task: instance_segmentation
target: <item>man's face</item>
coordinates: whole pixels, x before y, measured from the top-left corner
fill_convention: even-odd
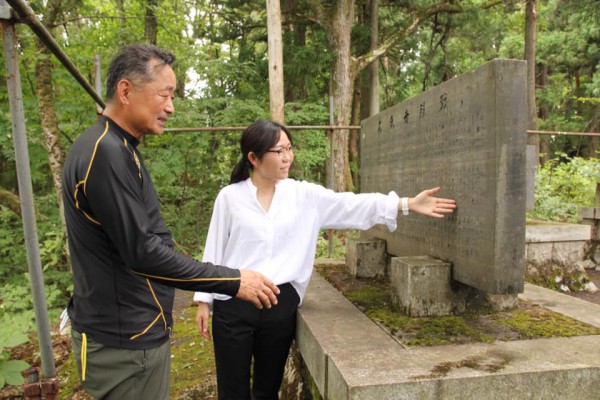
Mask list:
[[[159,135],[163,133],[167,121],[170,115],[175,111],[173,101],[176,84],[175,74],[169,65],[156,68],[154,80],[141,84],[133,84],[133,89],[129,98],[128,114],[126,117],[129,121],[129,128],[130,132],[139,139],[147,134]]]

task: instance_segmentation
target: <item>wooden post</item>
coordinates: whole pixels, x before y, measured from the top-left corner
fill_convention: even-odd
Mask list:
[[[284,124],[284,95],[283,72],[282,38],[281,25],[281,19],[280,0],[266,0],[267,12],[268,38],[268,53],[269,75],[270,111],[272,120]]]

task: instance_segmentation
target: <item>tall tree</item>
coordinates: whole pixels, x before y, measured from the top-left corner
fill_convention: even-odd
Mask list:
[[[348,126],[351,116],[354,84],[357,74],[383,55],[402,40],[412,33],[425,21],[433,15],[444,12],[459,12],[463,10],[460,5],[448,3],[440,3],[417,11],[412,15],[408,25],[391,34],[377,49],[366,54],[352,56],[352,28],[354,23],[355,9],[354,0],[338,0],[334,2],[315,0],[306,0],[313,11],[320,26],[325,30],[330,49],[334,54],[331,78],[333,104],[334,124],[338,126]],[[348,147],[349,141],[348,129],[337,129],[333,135],[333,161],[336,172],[334,179],[334,189],[339,191],[352,190],[352,183],[349,165]]]
[[[369,115],[372,116],[380,112],[379,91],[380,91],[379,84],[379,69],[378,60],[372,63],[370,69],[370,74]],[[371,32],[370,51],[374,52],[377,48],[379,41],[379,0],[371,0],[370,17]]]
[[[158,19],[156,13],[157,8],[158,10],[160,0],[147,0],[145,3],[145,36],[146,42],[155,45],[157,44],[158,26]]]
[[[36,92],[44,145],[47,151],[49,164],[53,183],[59,209],[61,224],[66,236],[66,226],[64,216],[64,207],[62,197],[62,181],[61,174],[65,153],[64,149],[60,146],[60,133],[57,121],[57,115],[55,105],[53,80],[52,75],[53,67],[53,56],[46,46],[39,38],[36,38],[36,46],[38,55],[36,58],[35,70],[36,84]],[[62,0],[50,0],[43,9],[42,18],[42,22],[47,29],[52,32],[62,11],[63,4]]]

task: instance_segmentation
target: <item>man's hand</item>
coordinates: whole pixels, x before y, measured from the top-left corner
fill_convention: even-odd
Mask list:
[[[241,280],[240,287],[236,296],[238,298],[253,303],[257,308],[262,309],[263,305],[268,308],[271,308],[271,305],[277,305],[277,300],[276,295],[280,293],[279,289],[274,285],[272,281],[268,279],[261,274],[257,272],[249,270],[240,270],[241,276]]]
[[[199,333],[208,340],[212,339],[211,338],[209,327],[208,327],[210,315],[209,305],[208,303],[200,302],[198,305],[198,309],[196,317],[196,321],[198,328]]]

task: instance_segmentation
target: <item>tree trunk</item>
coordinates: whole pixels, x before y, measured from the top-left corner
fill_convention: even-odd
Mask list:
[[[371,80],[370,85],[370,96],[369,94],[370,105],[369,116],[377,115],[380,111],[379,94],[379,63],[377,59],[370,65],[370,76]],[[376,50],[378,46],[378,6],[379,0],[371,0],[371,11],[370,15],[371,23],[371,38],[370,49],[372,52]]]
[[[156,13],[159,4],[159,0],[148,0],[146,3],[145,26],[145,38],[147,43],[155,45],[157,44],[157,40],[158,24]]]
[[[388,49],[400,40],[415,32],[418,26],[432,15],[442,12],[462,12],[462,6],[450,3],[442,3],[436,4],[416,14],[407,27],[391,34],[389,39],[376,50],[360,56],[354,59],[351,53],[351,38],[355,7],[353,0],[336,0],[334,6],[329,2],[317,0],[306,0],[317,19],[326,32],[330,49],[335,55],[331,74],[334,117],[333,125],[346,126],[350,121],[354,84],[357,74],[386,53]],[[334,189],[338,191],[352,190],[352,183],[349,165],[348,148],[348,129],[334,131],[333,137],[333,161],[335,169]]]
[[[298,0],[287,0],[285,3],[286,6],[284,15],[286,14],[290,16],[290,20],[285,27],[287,32],[290,32],[293,41],[292,45],[296,48],[301,48],[306,46],[306,25],[302,23],[295,23],[293,16],[301,12],[298,8]],[[306,73],[305,72],[292,75],[284,76],[285,90],[284,98],[287,102],[306,101],[308,94]],[[294,62],[295,58],[292,56],[290,61]],[[284,21],[287,17],[283,17]],[[306,60],[302,60],[299,62],[303,62]]]
[[[124,4],[124,0],[115,0],[117,12],[119,17],[119,33],[118,37],[120,42],[119,45],[121,45],[125,44],[126,36],[125,32],[126,28],[126,22]]]
[[[349,125],[351,113],[355,75],[352,67],[351,42],[351,31],[354,19],[354,0],[338,0],[331,21],[331,28],[328,32],[328,38],[332,48],[336,51],[332,75],[334,120],[334,125],[341,126]],[[349,133],[347,129],[334,130],[333,137],[333,159],[335,174],[333,179],[335,191],[352,191],[352,182],[349,164],[348,148],[349,140]]]
[[[355,190],[359,190],[360,176],[360,160],[359,156],[360,136],[360,130],[351,130],[349,133],[349,159],[352,182],[353,187]],[[361,121],[361,110],[362,106],[361,91],[358,89],[354,91],[351,121],[351,125],[360,125]],[[357,83],[355,83],[355,88],[360,80],[357,77]]]
[[[48,155],[48,160],[51,172],[54,188],[57,196],[61,225],[66,238],[66,225],[64,215],[64,207],[62,197],[62,180],[61,173],[65,155],[59,141],[60,133],[58,126],[55,105],[53,98],[52,63],[52,54],[42,42],[36,36],[36,46],[38,54],[35,69],[37,102],[40,115],[40,120],[43,136],[43,143]],[[62,5],[61,0],[55,0],[48,3],[43,16],[43,23],[50,32],[54,25]],[[65,250],[68,255],[68,248],[65,244]]]
[[[537,130],[537,112],[535,87],[536,45],[537,0],[526,0],[526,16],[525,39],[525,59],[527,62],[527,77],[528,121],[528,130]],[[528,135],[527,143],[534,146],[539,155],[539,139],[538,135]]]
[[[551,138],[550,135],[540,135],[540,153],[541,163],[544,164],[549,161],[552,157],[550,145]],[[548,67],[545,63],[541,65],[540,78],[539,80],[541,88],[545,88],[548,84]],[[544,120],[548,118],[549,112],[547,104],[542,103],[540,107],[539,113],[539,117]]]
[[[270,111],[272,120],[283,124],[285,120],[284,115],[284,98],[283,63],[282,40],[280,0],[266,0],[267,10],[268,46],[269,79],[270,105]]]

